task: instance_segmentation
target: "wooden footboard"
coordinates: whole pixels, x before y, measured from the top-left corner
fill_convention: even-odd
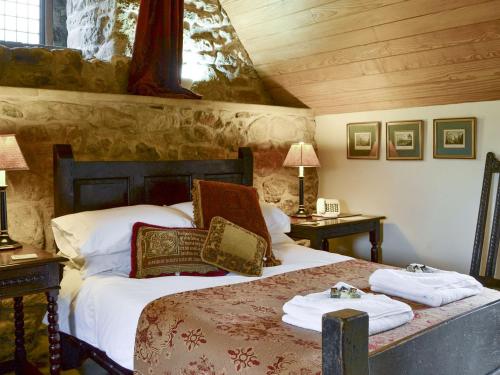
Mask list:
[[[368,355],[368,317],[366,313],[353,310],[344,310],[323,315],[323,375],[400,375],[403,368],[405,375],[437,374],[444,375],[475,375],[500,373],[500,300],[458,316],[398,342],[380,351]]]

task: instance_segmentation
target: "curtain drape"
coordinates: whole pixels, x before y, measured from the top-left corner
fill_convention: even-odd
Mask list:
[[[181,78],[183,43],[183,24],[184,0],[141,0],[140,5],[133,52],[129,76],[128,91],[133,94],[141,95],[195,99],[201,97],[186,89],[181,86]]]

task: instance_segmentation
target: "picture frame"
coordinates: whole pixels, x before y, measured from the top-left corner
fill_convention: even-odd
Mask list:
[[[472,159],[476,159],[476,127],[477,119],[474,117],[468,117],[464,118],[452,118],[434,119],[433,124],[434,129],[433,154],[434,158]]]
[[[423,148],[424,138],[423,136],[424,120],[406,120],[404,121],[394,121],[386,123],[386,160],[423,160]]]
[[[361,122],[357,123],[348,123],[346,127],[347,129],[347,159],[370,159],[375,160],[379,159],[380,141],[380,134],[381,122]]]

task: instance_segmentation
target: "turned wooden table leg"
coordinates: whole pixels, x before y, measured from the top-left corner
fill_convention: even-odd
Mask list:
[[[51,290],[46,293],[48,304],[47,308],[48,316],[48,328],[49,348],[50,370],[50,375],[56,375],[60,373],[61,359],[61,348],[59,332],[58,321],[57,300],[58,294],[58,290]]]
[[[310,247],[314,249],[321,250],[323,249],[323,237],[316,233],[311,237],[309,238],[310,242]]]
[[[369,232],[369,236],[372,247],[371,248],[371,261],[374,262],[378,263],[379,259],[380,244],[381,238],[380,222],[378,222],[375,227],[374,229]]]
[[[330,239],[326,238],[322,240],[322,244],[321,246],[322,250],[329,252],[330,250],[329,244],[329,240]]]
[[[23,374],[23,370],[25,366],[26,360],[26,352],[24,344],[24,320],[23,301],[23,297],[14,297],[14,315],[15,337],[15,374]]]

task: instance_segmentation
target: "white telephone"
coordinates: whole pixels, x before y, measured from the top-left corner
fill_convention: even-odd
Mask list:
[[[315,216],[331,217],[335,218],[336,217],[340,214],[340,204],[338,200],[336,199],[331,199],[319,198],[317,201],[316,208],[316,212]]]

